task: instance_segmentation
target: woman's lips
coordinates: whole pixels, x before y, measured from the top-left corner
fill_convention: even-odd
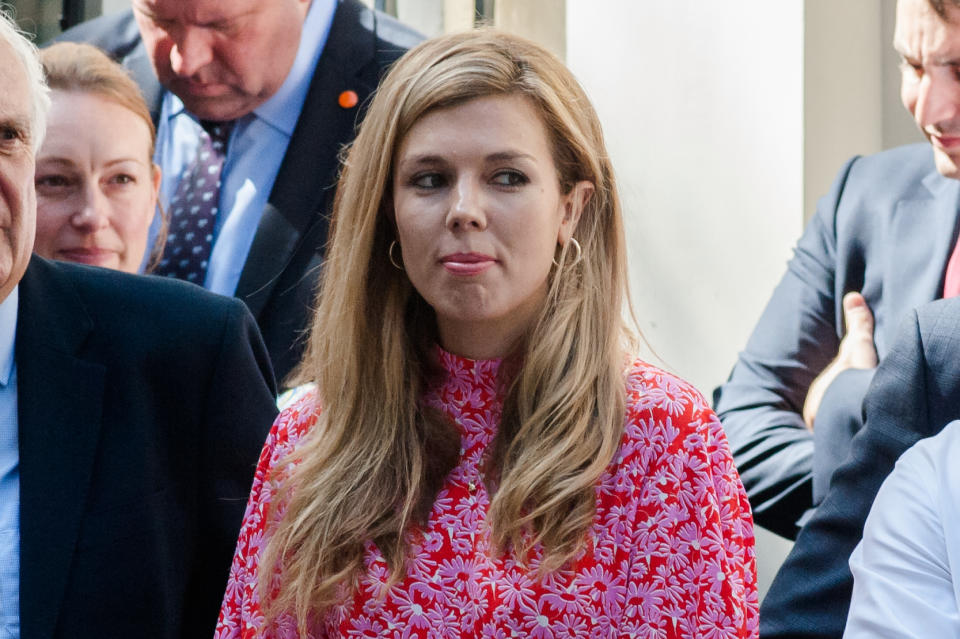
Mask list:
[[[496,260],[492,257],[487,255],[475,253],[456,253],[442,257],[441,262],[446,270],[454,275],[471,276],[479,274],[485,271],[495,264]]]
[[[72,249],[62,249],[57,252],[63,260],[91,265],[102,265],[110,262],[118,256],[115,251],[93,248],[76,248]]]

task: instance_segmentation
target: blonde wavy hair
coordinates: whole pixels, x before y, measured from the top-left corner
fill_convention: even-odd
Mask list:
[[[260,588],[268,619],[283,611],[294,613],[303,632],[310,620],[354,590],[363,567],[364,541],[373,540],[385,555],[393,584],[403,577],[409,549],[403,533],[427,521],[436,493],[459,457],[459,434],[444,417],[427,411],[418,401],[437,370],[432,348],[438,338],[433,312],[403,273],[389,264],[388,248],[396,233],[391,221],[393,160],[405,135],[423,114],[485,96],[527,96],[546,125],[563,193],[582,179],[596,187],[574,231],[584,258],[576,263],[562,246],[549,276],[547,302],[510,361],[510,379],[503,379],[504,405],[498,438],[487,466],[492,498],[488,521],[495,552],[510,552],[522,562],[537,543],[543,546],[538,575],[561,568],[583,547],[595,513],[595,485],[619,447],[625,411],[624,356],[635,344],[620,315],[626,303],[626,265],[621,208],[598,117],[579,84],[560,60],[532,41],[488,29],[437,37],[419,45],[396,63],[379,89],[343,165],[319,297],[305,357],[295,375],[295,382],[316,381],[322,410],[316,426],[273,480],[279,492],[276,502],[288,505],[265,549]],[[272,579],[279,564],[283,576]]]

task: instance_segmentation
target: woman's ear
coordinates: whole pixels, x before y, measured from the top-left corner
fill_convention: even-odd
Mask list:
[[[562,246],[566,244],[573,235],[582,213],[595,191],[595,185],[590,181],[584,180],[576,183],[563,198],[563,214],[558,235],[558,244]]]

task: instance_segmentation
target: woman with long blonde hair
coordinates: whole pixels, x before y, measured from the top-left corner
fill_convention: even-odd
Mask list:
[[[530,41],[489,30],[437,37],[408,52],[387,75],[345,160],[316,315],[298,381],[312,384],[277,418],[260,460],[221,613],[217,637],[250,637],[756,636],[757,610],[752,524],[749,507],[717,420],[700,394],[688,384],[629,355],[636,346],[620,315],[626,303],[626,259],[619,199],[597,116],[578,83],[558,59]]]

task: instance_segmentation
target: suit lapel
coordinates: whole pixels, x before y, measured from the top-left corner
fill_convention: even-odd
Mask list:
[[[324,50],[319,59],[301,114],[275,181],[268,204],[262,217],[237,287],[236,296],[244,300],[255,317],[259,316],[285,268],[310,228],[318,223],[326,226],[325,199],[336,182],[339,151],[353,138],[358,108],[343,109],[337,104],[340,93],[347,90],[356,91],[362,99],[376,87],[362,77],[361,70],[375,55],[374,13],[353,0],[346,0],[338,4]]]
[[[915,197],[905,198],[898,203],[891,231],[889,261],[884,271],[889,279],[883,287],[884,305],[891,309],[909,309],[941,297],[946,264],[957,240],[958,222],[958,207],[960,203],[960,181],[943,177],[934,170],[919,184]],[[878,348],[884,351],[895,337],[898,321],[891,321],[881,328],[883,334],[878,336]]]
[[[55,267],[34,257],[21,283],[16,345],[20,463],[21,539],[20,603],[22,636],[44,639],[52,636],[68,579],[99,437],[105,371],[104,366],[79,359],[76,353],[94,326],[78,297]]]

